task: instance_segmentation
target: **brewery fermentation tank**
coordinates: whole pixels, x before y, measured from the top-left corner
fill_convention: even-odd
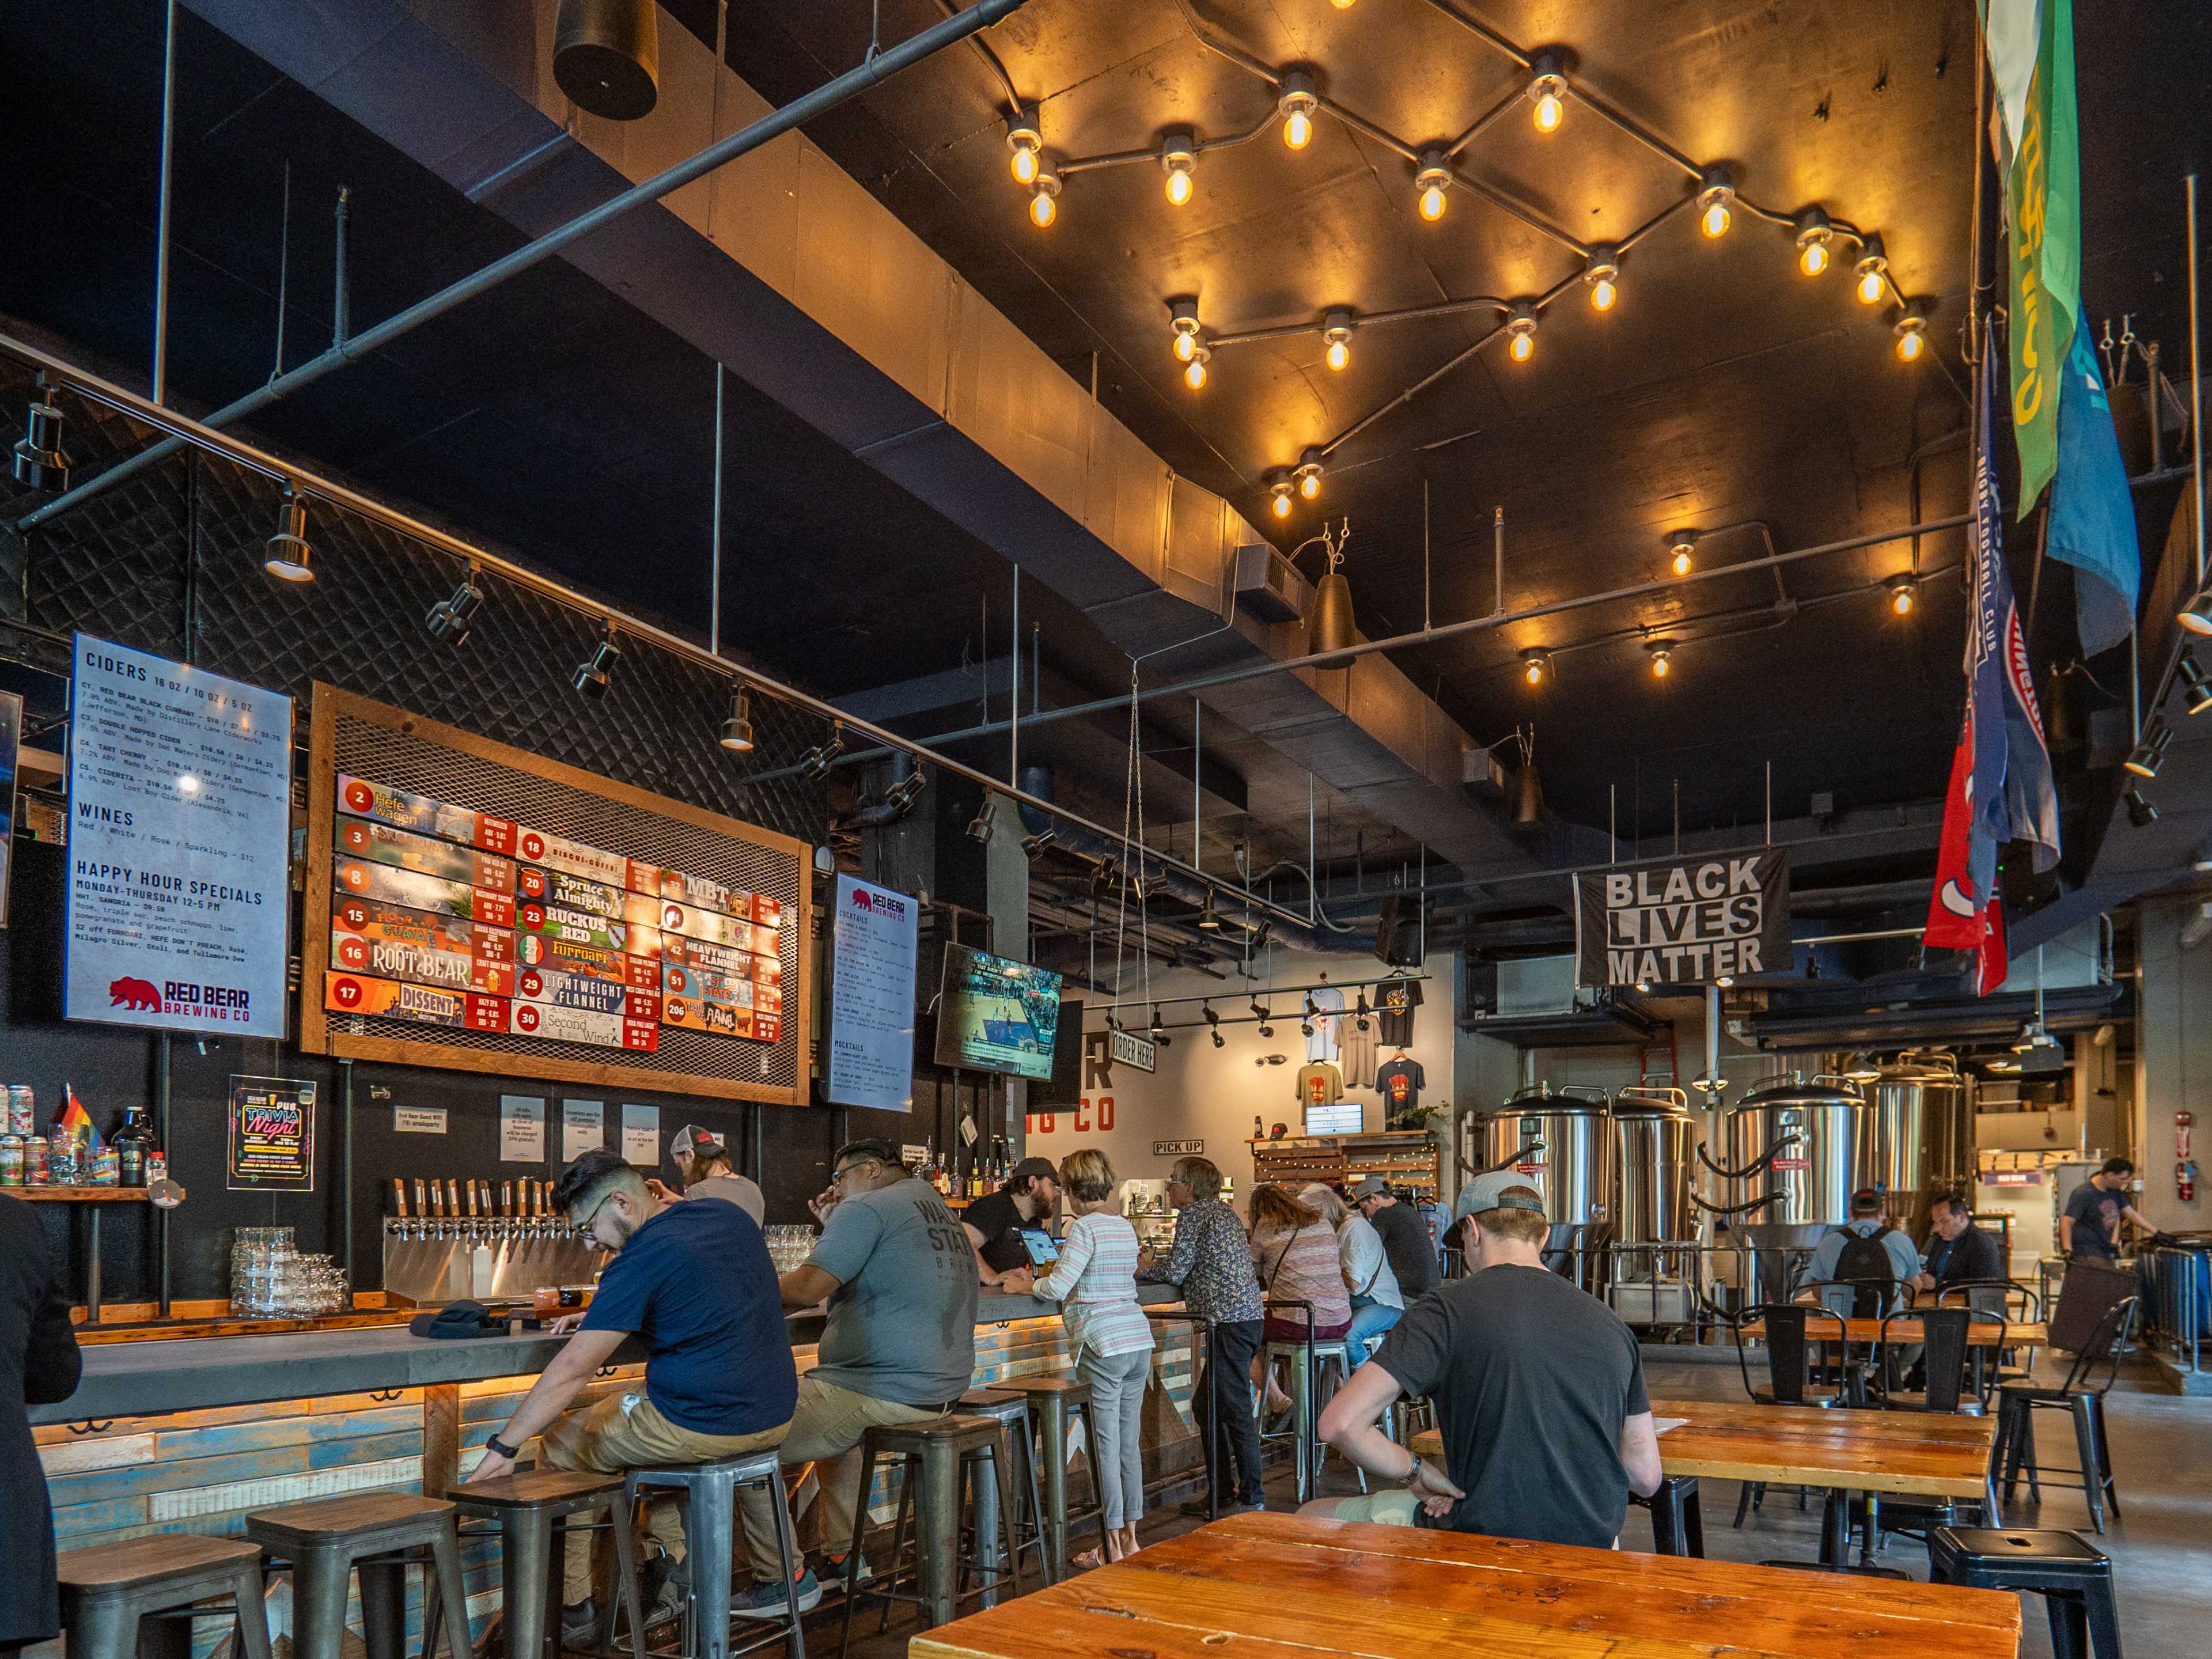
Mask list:
[[[1556,1269],[1583,1279],[1586,1255],[1603,1237],[1609,1221],[1613,1185],[1613,1146],[1607,1097],[1602,1091],[1572,1087],[1555,1093],[1545,1086],[1520,1091],[1484,1117],[1482,1149],[1485,1169],[1511,1167],[1543,1194],[1551,1229],[1546,1261]]]
[[[1613,1181],[1610,1217],[1613,1238],[1617,1244],[1663,1244],[1690,1241],[1697,1232],[1696,1213],[1692,1206],[1693,1133],[1685,1094],[1680,1090],[1640,1087],[1624,1089],[1613,1100],[1611,1119]]]
[[[1875,1165],[1875,1113],[1853,1085],[1841,1079],[1816,1079],[1809,1083],[1796,1076],[1748,1094],[1727,1116],[1724,1146],[1733,1229],[1756,1249],[1810,1249],[1828,1231],[1848,1220],[1850,1194],[1869,1179]],[[1767,1200],[1755,1208],[1743,1207],[1759,1200]]]
[[[1921,1233],[1935,1194],[1949,1188],[1970,1187],[1975,1177],[1972,1082],[1960,1075],[1954,1059],[1948,1054],[1906,1053],[1881,1070],[1870,1086],[1874,1120],[1872,1164],[1859,1183],[1880,1186],[1888,1195],[1887,1216],[1893,1224]]]

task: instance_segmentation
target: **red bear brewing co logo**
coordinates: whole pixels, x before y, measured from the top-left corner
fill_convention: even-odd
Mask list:
[[[112,1006],[124,1006],[132,1011],[161,1011],[162,1000],[159,989],[150,982],[142,978],[125,976],[112,981],[109,988]]]

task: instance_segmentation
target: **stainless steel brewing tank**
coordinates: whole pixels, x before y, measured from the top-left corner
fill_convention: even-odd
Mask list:
[[[1613,1098],[1611,1117],[1613,1164],[1612,1237],[1616,1244],[1652,1244],[1691,1242],[1697,1235],[1697,1214],[1692,1204],[1693,1128],[1681,1091],[1626,1088]]]
[[[1606,1097],[1601,1091],[1578,1089],[1553,1094],[1547,1089],[1520,1091],[1484,1117],[1481,1148],[1484,1169],[1510,1166],[1531,1178],[1530,1184],[1543,1193],[1556,1240],[1559,1229],[1602,1226],[1609,1218],[1613,1188],[1613,1150]],[[1522,1152],[1522,1149],[1540,1142],[1544,1150]]]
[[[1727,1115],[1723,1162],[1729,1171],[1744,1171],[1731,1181],[1729,1204],[1734,1207],[1765,1196],[1772,1201],[1730,1220],[1731,1229],[1759,1248],[1812,1247],[1827,1231],[1849,1220],[1849,1194],[1870,1179],[1875,1164],[1874,1109],[1849,1085],[1790,1079],[1746,1096]],[[1790,1140],[1759,1169],[1750,1169],[1787,1137]]]
[[[1976,1171],[1973,1131],[1973,1084],[1960,1075],[1952,1056],[1907,1054],[1884,1068],[1869,1087],[1874,1122],[1872,1164],[1859,1184],[1879,1184],[1888,1194],[1888,1219],[1921,1234],[1935,1194],[1954,1187],[1972,1185]]]

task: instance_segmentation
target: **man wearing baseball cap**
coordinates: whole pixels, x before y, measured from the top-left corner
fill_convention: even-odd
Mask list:
[[[732,1203],[746,1212],[757,1225],[763,1223],[765,1206],[763,1192],[755,1182],[734,1172],[724,1142],[703,1127],[689,1124],[672,1139],[670,1157],[684,1187],[680,1194],[671,1192],[659,1182],[647,1182],[656,1198],[664,1202],[682,1199],[712,1198]]]
[[[1328,1502],[1337,1516],[1607,1548],[1620,1534],[1631,1491],[1648,1496],[1663,1474],[1635,1336],[1604,1304],[1541,1264],[1549,1229],[1541,1195],[1510,1169],[1484,1173],[1463,1187],[1458,1210],[1466,1218],[1467,1278],[1446,1282],[1407,1309],[1374,1358],[1354,1372],[1322,1413],[1321,1435],[1364,1471],[1405,1484],[1405,1490]],[[1441,1469],[1389,1440],[1375,1425],[1401,1393],[1433,1400],[1446,1452]]]
[[[1024,1227],[1041,1225],[1050,1215],[1060,1197],[1057,1167],[1048,1158],[1030,1157],[1018,1162],[1002,1188],[971,1203],[963,1215],[963,1226],[975,1255],[980,1285],[1009,1294],[1027,1294],[1033,1284],[1032,1263],[1020,1233]]]
[[[1434,1288],[1440,1277],[1437,1253],[1432,1244],[1427,1224],[1416,1208],[1397,1200],[1381,1176],[1369,1176],[1352,1188],[1351,1200],[1382,1238],[1389,1267],[1407,1306]]]

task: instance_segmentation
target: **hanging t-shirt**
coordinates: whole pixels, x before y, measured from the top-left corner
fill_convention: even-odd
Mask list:
[[[1362,1090],[1377,1087],[1376,1074],[1378,1058],[1376,1022],[1373,1015],[1359,1016],[1349,1013],[1339,1017],[1336,1023],[1339,1048],[1337,1062],[1348,1090]],[[1364,1018],[1365,1029],[1359,1029]]]
[[[1334,1105],[1344,1097],[1343,1080],[1340,1070],[1334,1064],[1326,1061],[1312,1061],[1300,1068],[1297,1075],[1297,1099],[1307,1107]]]
[[[1424,1000],[1420,981],[1411,980],[1395,980],[1388,981],[1379,988],[1376,1001],[1379,1012],[1380,1041],[1385,1046],[1405,1048],[1413,1042],[1413,1009],[1419,1006]]]
[[[1339,1018],[1346,1006],[1343,992],[1332,987],[1324,986],[1305,994],[1304,1003],[1309,1009],[1304,1020],[1313,1030],[1306,1040],[1308,1061],[1334,1061],[1339,1058]]]
[[[1401,1054],[1382,1066],[1376,1075],[1376,1086],[1382,1096],[1389,1118],[1396,1120],[1418,1106],[1421,1091],[1425,1085],[1425,1072],[1419,1063]]]

